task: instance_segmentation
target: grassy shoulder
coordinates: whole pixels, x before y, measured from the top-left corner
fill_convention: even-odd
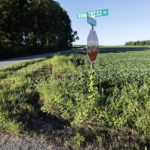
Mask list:
[[[150,92],[150,72],[149,67],[150,58],[148,55],[150,51],[147,47],[146,51],[129,48],[128,46],[124,54],[124,48],[120,47],[118,52],[114,51],[118,48],[113,47],[109,49],[110,53],[103,48],[100,53],[95,64],[95,74],[91,76],[90,69],[90,65],[85,50],[74,52],[68,56],[61,55],[50,58],[40,59],[15,65],[14,66],[0,69],[0,126],[3,131],[24,135],[33,135],[38,136],[39,132],[40,131],[34,130],[35,124],[38,122],[39,118],[48,120],[50,118],[54,118],[67,125],[66,129],[61,132],[53,132],[50,137],[46,132],[42,133],[47,139],[52,139],[56,142],[65,144],[65,145],[74,149],[84,148],[91,149],[96,147],[102,149],[142,149],[149,148],[150,136],[150,110],[149,112],[150,104],[149,94]]]

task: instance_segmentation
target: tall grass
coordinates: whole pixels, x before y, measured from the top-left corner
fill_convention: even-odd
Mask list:
[[[45,80],[45,76],[49,77],[53,74],[54,76],[61,75],[60,77],[62,78],[63,74],[69,73],[74,70],[74,66],[69,59],[69,56],[68,58],[64,56],[54,56],[54,58],[50,59],[42,58],[44,59],[38,59],[33,61],[22,63],[8,67],[1,68],[0,73],[0,126],[6,131],[20,133],[21,131],[22,133],[25,128],[25,124],[31,119],[33,119],[39,115],[40,111],[37,105],[39,105],[38,102],[37,96],[38,94],[35,88],[35,85],[40,82],[40,81],[43,77]],[[49,72],[46,70],[51,70],[52,68],[53,66],[53,70]],[[43,71],[43,74],[38,73]]]
[[[149,51],[143,52],[135,52],[119,53],[101,54],[99,55],[95,64],[95,69],[97,73],[95,81],[95,87],[97,87],[97,96],[95,101],[97,101],[97,108],[95,113],[93,105],[89,106],[90,105],[88,96],[89,80],[90,77],[88,71],[89,68],[87,67],[82,70],[78,71],[63,79],[59,80],[53,76],[46,81],[42,81],[37,87],[39,93],[41,97],[44,101],[41,110],[50,114],[54,114],[73,123],[77,124],[82,122],[95,125],[102,126],[112,127],[116,128],[127,127],[140,131],[146,134],[150,134],[150,130],[149,105],[150,101],[149,97],[150,89],[149,90],[150,82],[150,62],[150,57],[146,54],[149,54]],[[89,109],[94,110],[87,114],[88,109]]]
[[[110,48],[103,48],[95,63],[95,74],[91,76],[89,61],[85,51],[79,52],[75,52],[68,56],[55,56],[52,58],[46,58],[23,63],[12,66],[13,67],[0,68],[0,127],[6,131],[16,133],[16,134],[25,132],[27,124],[33,119],[39,117],[41,113],[47,114],[48,117],[52,115],[69,122],[72,127],[82,128],[86,129],[92,126],[91,130],[95,133],[96,128],[102,127],[105,128],[116,129],[124,132],[124,129],[128,129],[136,132],[150,140],[150,55],[150,51],[148,48],[140,50],[141,49],[133,49],[129,47],[125,48],[119,47],[115,49],[114,47]],[[81,142],[86,140],[78,133],[74,139],[80,146]],[[96,138],[101,141],[101,136]],[[102,51],[106,51],[103,54]]]

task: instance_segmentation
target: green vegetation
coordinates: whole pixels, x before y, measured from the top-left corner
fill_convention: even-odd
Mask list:
[[[71,25],[71,21],[66,11],[61,7],[59,3],[52,0],[10,0],[12,1],[6,0],[0,0],[0,59],[12,57],[17,57],[36,54],[41,53],[53,51],[61,50],[71,48],[72,42],[78,39],[77,32],[72,30]]]
[[[145,40],[147,41],[136,41],[134,42],[130,41],[125,44],[127,46],[150,46],[150,40]]]
[[[150,73],[150,47],[101,47],[100,52],[95,63],[95,71],[90,69],[90,64],[85,50],[76,51],[71,54],[56,56],[52,58],[45,58],[15,65],[11,67],[4,68],[0,68],[0,126],[2,130],[19,134],[29,134],[30,123],[33,119],[37,119],[45,115],[48,117],[54,116],[68,123],[68,132],[63,133],[63,141],[65,136],[65,143],[67,146],[71,146],[75,149],[79,149],[79,147],[88,148],[92,149],[96,147],[103,149],[141,149],[150,148]],[[54,137],[61,136],[57,132]]]

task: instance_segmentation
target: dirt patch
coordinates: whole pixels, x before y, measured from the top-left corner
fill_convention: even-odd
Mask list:
[[[41,69],[36,71],[32,73],[31,78],[35,80],[35,79],[39,79],[44,77],[44,78],[48,77],[52,75],[52,66],[46,67],[46,66],[42,68]]]

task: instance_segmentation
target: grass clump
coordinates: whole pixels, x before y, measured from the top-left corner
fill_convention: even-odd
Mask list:
[[[35,86],[39,83],[41,79],[45,79],[51,76],[59,77],[57,75],[61,74],[60,78],[61,77],[68,72],[73,71],[74,67],[73,63],[71,63],[70,59],[66,58],[63,56],[55,56],[54,58],[50,59],[39,59],[32,61],[18,64],[11,67],[2,68],[0,71],[0,114],[1,118],[0,123],[0,127],[4,130],[8,132],[11,132],[19,134],[21,133],[25,133],[26,130],[30,121],[35,119],[41,116],[42,113],[40,109],[40,105],[38,101],[40,99],[38,95],[39,95],[37,90],[36,92]],[[53,71],[48,72],[44,70],[52,69],[53,67]],[[68,66],[68,70],[64,69],[62,69],[63,67],[61,66],[66,66],[66,69]],[[43,71],[44,73],[42,74],[39,72]],[[60,59],[62,61],[59,61],[59,57]],[[62,60],[65,59],[64,61]]]
[[[53,70],[53,72],[56,72],[58,74],[70,73],[74,72],[75,68],[74,64],[70,61],[71,57],[68,58],[68,57],[61,55],[59,56],[55,56],[52,58],[50,63],[51,63]]]

